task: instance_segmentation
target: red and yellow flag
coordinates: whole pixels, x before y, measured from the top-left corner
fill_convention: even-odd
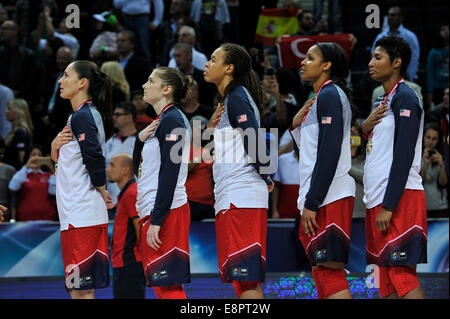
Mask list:
[[[276,38],[283,35],[291,35],[295,34],[298,30],[298,26],[297,17],[298,9],[272,8],[270,9],[261,9],[257,25],[255,38],[255,42],[260,43],[264,45],[270,46],[274,45]]]

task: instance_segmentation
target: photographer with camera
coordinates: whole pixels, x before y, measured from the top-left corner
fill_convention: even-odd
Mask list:
[[[422,167],[420,171],[426,198],[427,214],[428,217],[448,217],[448,207],[447,192],[446,188],[448,180],[443,157],[439,152],[440,146],[442,140],[440,127],[437,123],[431,122],[425,126],[423,143],[424,147],[422,161]]]
[[[29,150],[26,163],[12,178],[9,184],[9,189],[17,195],[11,206],[11,218],[10,222],[18,221],[41,220],[57,220],[57,214],[55,205],[56,183],[53,166],[51,162],[50,157],[42,155],[42,148],[37,145],[33,145]],[[35,203],[32,205],[29,203]]]

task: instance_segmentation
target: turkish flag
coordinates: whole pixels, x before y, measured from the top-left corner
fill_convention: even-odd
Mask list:
[[[307,52],[310,47],[319,42],[334,42],[338,44],[343,48],[347,55],[349,57],[353,44],[350,38],[350,34],[328,34],[324,35],[302,36],[286,36],[281,38],[281,42],[277,46],[281,66],[285,68],[296,69],[301,68],[300,64],[305,57]]]

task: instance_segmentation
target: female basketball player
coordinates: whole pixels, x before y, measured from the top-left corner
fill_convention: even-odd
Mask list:
[[[190,211],[184,184],[187,178],[190,144],[190,138],[189,123],[180,108],[193,81],[191,77],[186,77],[179,71],[173,68],[161,67],[153,71],[144,85],[144,101],[152,105],[158,116],[156,120],[140,133],[135,145],[134,154],[135,170],[138,177],[138,191],[136,207],[140,217],[140,249],[148,287],[153,287],[158,298],[167,299],[185,299],[186,297],[182,284],[190,282],[189,241]]]
[[[416,271],[417,263],[427,263],[427,221],[425,196],[420,175],[424,113],[421,103],[415,92],[403,82],[402,76],[406,71],[411,58],[411,50],[405,40],[391,35],[377,41],[369,66],[371,78],[383,84],[385,95],[379,97],[375,105],[375,111],[380,108],[385,108],[381,122],[368,118],[363,124],[363,133],[367,136],[366,159],[364,170],[364,201],[366,205],[366,258],[368,264],[375,264],[379,266],[379,292],[382,297],[393,298],[425,298],[419,284]]]
[[[258,149],[265,146],[265,137],[259,137],[258,131],[263,104],[261,86],[257,75],[252,69],[250,56],[245,49],[237,45],[226,43],[214,51],[210,60],[205,64],[204,79],[216,85],[222,98],[224,109],[214,133],[214,151],[215,157],[213,168],[216,220],[216,229],[219,269],[222,282],[232,282],[238,298],[262,298],[263,294],[260,283],[265,280],[268,191],[273,190],[273,182],[262,170],[262,165],[258,155]],[[253,141],[243,136],[242,132],[259,139]],[[249,150],[254,146],[253,153]]]
[[[106,139],[111,132],[110,81],[104,73],[100,72],[95,64],[89,61],[75,61],[66,68],[63,77],[59,80],[61,97],[71,101],[73,112],[68,120],[66,128],[61,131],[53,141],[51,147],[51,159],[57,163],[56,180],[56,196],[61,232],[62,257],[66,275],[66,287],[69,291],[72,298],[94,298],[94,289],[106,287],[109,283],[108,235],[108,221],[107,208],[111,208],[111,198],[105,187],[106,181],[105,161],[102,149]]]
[[[347,58],[342,48],[335,43],[318,43],[310,48],[301,64],[301,76],[303,80],[311,82],[315,91],[315,97],[304,106],[309,108],[309,112],[302,108],[295,117],[291,129],[291,133],[299,148],[300,191],[297,204],[301,214],[299,236],[313,269],[312,271],[319,298],[351,298],[344,267],[348,259],[350,233],[355,191],[355,183],[348,173],[351,167],[350,136],[352,113],[347,94],[345,79],[347,75]]]

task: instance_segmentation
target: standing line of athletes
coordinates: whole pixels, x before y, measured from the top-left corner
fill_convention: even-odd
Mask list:
[[[187,177],[191,135],[189,123],[180,110],[192,84],[191,78],[172,68],[161,67],[154,70],[144,85],[144,100],[153,106],[159,117],[139,134],[135,144],[133,158],[120,153],[111,159],[107,170],[109,179],[118,183],[121,190],[118,203],[118,215],[123,221],[122,226],[115,220],[115,230],[122,227],[121,235],[113,236],[113,252],[114,286],[136,298],[145,296],[145,283],[138,278],[145,276],[146,284],[153,287],[158,298],[187,298],[182,284],[190,282],[189,243],[190,212],[184,185]],[[425,197],[419,173],[422,145],[423,109],[417,96],[402,80],[411,58],[411,51],[406,41],[391,35],[378,40],[369,66],[371,78],[382,83],[385,93],[375,104],[372,112],[363,124],[366,159],[364,171],[364,201],[366,205],[366,263],[378,265],[380,270],[379,291],[382,297],[423,298],[416,271],[416,264],[427,262],[426,246],[427,236]],[[336,43],[318,43],[310,48],[301,64],[301,78],[313,84],[315,94],[294,117],[290,132],[299,151],[300,188],[297,204],[301,214],[299,236],[308,258],[319,298],[351,298],[344,267],[348,260],[351,222],[355,195],[355,183],[348,173],[351,167],[350,136],[352,121],[351,97],[345,83],[348,71],[346,54]],[[214,129],[214,150],[216,159],[213,168],[219,274],[222,281],[232,283],[238,298],[264,298],[261,284],[265,279],[268,196],[274,185],[258,157],[251,158],[248,141],[238,133],[247,129],[258,131],[263,105],[259,79],[252,69],[250,56],[241,46],[225,43],[215,50],[206,64],[204,75],[206,81],[215,84],[222,98],[208,125]],[[71,101],[74,112],[69,119],[67,127],[52,142],[52,160],[57,163],[57,203],[60,216],[63,261],[67,277],[77,266],[80,272],[80,285],[69,290],[72,298],[94,298],[94,290],[108,285],[107,209],[112,206],[111,197],[106,189],[105,161],[101,151],[111,129],[102,125],[108,122],[108,80],[92,62],[76,61],[69,65],[60,81],[61,96]],[[236,151],[240,160],[232,163],[217,161],[218,157]],[[118,242],[129,247],[126,254],[114,251]],[[125,268],[124,260],[132,260]]]

